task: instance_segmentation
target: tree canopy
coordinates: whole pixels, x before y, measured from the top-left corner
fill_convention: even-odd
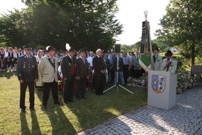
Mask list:
[[[183,58],[191,59],[191,64],[194,65],[195,63],[195,58],[201,56],[202,48],[201,49],[202,33],[202,1],[200,0],[171,0],[169,5],[166,7],[167,14],[162,17],[160,24],[162,26],[162,30],[157,30],[157,34],[167,45],[172,46],[177,46],[183,49],[180,53],[185,57]]]
[[[52,45],[58,49],[65,49],[65,44],[68,43],[75,49],[78,50],[82,48],[90,50],[94,50],[98,48],[102,49],[107,50],[111,49],[116,41],[114,37],[122,33],[122,26],[119,21],[115,17],[115,13],[119,10],[116,4],[116,0],[51,0],[23,0],[23,2],[27,4],[28,8],[22,11],[15,10],[15,12],[11,12],[7,15],[3,15],[0,19],[0,38],[1,44],[8,46],[15,46],[19,47],[25,44],[30,44],[38,48],[40,47],[44,47],[48,45]]]

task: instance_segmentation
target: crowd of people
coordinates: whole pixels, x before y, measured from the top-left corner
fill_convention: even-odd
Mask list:
[[[29,87],[30,97],[30,110],[34,110],[34,91],[35,87],[39,90],[43,91],[43,99],[42,104],[45,109],[49,108],[48,107],[49,92],[52,91],[53,100],[55,104],[61,105],[58,99],[58,92],[59,90],[63,92],[63,99],[64,103],[73,102],[74,96],[78,100],[84,99],[86,98],[85,94],[87,90],[93,90],[97,96],[103,95],[104,88],[107,82],[112,82],[116,84],[120,81],[122,85],[126,85],[128,80],[130,77],[137,78],[141,77],[143,75],[144,71],[139,64],[140,53],[138,51],[134,53],[133,52],[127,53],[128,52],[123,52],[119,54],[112,52],[103,53],[102,49],[97,49],[96,52],[91,51],[87,51],[82,49],[77,52],[73,49],[56,51],[54,47],[50,46],[47,46],[46,49],[38,50],[33,50],[29,45],[25,45],[22,50],[17,48],[8,47],[8,49],[0,48],[0,68],[2,72],[9,71],[13,71],[17,70],[17,74],[20,85],[20,107],[22,110],[22,112],[26,112],[25,101],[25,92],[28,86]],[[167,57],[164,61],[158,53],[160,48],[155,48],[153,53],[152,66],[153,64],[152,70],[163,70],[173,72],[176,70],[173,64],[176,65],[173,59],[171,63],[172,52],[168,51],[165,55]]]

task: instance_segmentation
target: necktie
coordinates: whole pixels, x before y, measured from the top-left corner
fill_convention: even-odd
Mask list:
[[[153,55],[154,64],[156,61],[156,57],[157,56]]]
[[[167,59],[167,62],[169,62],[169,65],[168,63],[166,71],[170,70],[169,69],[170,64],[170,59]]]

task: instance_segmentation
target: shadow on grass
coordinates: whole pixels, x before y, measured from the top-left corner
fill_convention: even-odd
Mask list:
[[[21,133],[22,135],[26,135],[31,134],[31,132],[28,126],[28,123],[26,118],[26,114],[25,113],[21,113],[20,115],[21,125]]]
[[[40,128],[38,121],[37,115],[36,115],[35,111],[31,111],[32,127],[32,134],[42,135],[40,134],[42,134]]]
[[[101,124],[126,112],[130,110],[131,109],[131,105],[134,105],[134,109],[136,106],[133,102],[137,99],[133,98],[138,95],[133,95],[121,88],[119,88],[119,91],[116,91],[116,88],[114,88],[105,93],[101,96],[96,96],[94,92],[90,92],[92,91],[86,93],[86,99],[82,99],[80,100],[74,99],[74,103],[72,103],[66,104],[67,107],[71,109],[72,112],[76,115],[81,126],[83,131],[84,130],[89,129]],[[120,120],[119,123],[129,132],[131,131],[130,127],[125,123]],[[110,124],[104,129],[109,129],[108,133],[110,133],[110,128]],[[112,85],[108,84],[108,88]],[[113,131],[111,132],[113,135]]]
[[[57,134],[64,134],[75,133],[76,131],[73,126],[72,124],[67,117],[63,111],[61,107],[62,106],[56,105],[53,103],[52,94],[51,92],[50,92],[48,103],[48,109],[44,109],[42,105],[41,108],[45,113],[46,113],[49,118],[52,128],[52,133],[50,133],[54,135]],[[36,92],[37,93],[39,100],[40,98],[41,104],[43,100],[42,99],[43,92],[41,91],[36,91]]]
[[[15,71],[11,71],[13,72],[0,72],[0,78],[3,77],[7,77],[5,78],[9,79],[13,76],[16,76],[17,72]]]

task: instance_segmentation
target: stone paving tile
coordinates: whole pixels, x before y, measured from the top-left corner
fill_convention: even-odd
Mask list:
[[[190,89],[182,94],[177,95],[177,105],[173,108],[169,110],[165,110],[148,106],[143,107],[132,111],[126,114],[122,115],[94,128],[81,132],[84,135],[113,135],[158,135],[202,135],[202,86]],[[77,134],[80,135],[80,133]]]

